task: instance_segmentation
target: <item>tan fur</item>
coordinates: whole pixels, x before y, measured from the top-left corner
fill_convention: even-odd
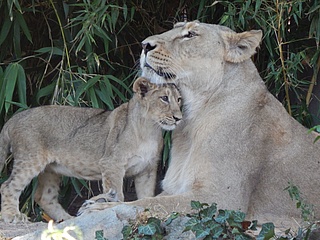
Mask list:
[[[58,203],[58,192],[61,175],[69,176],[91,180],[102,180],[103,190],[109,201],[123,200],[122,184],[124,176],[135,176],[135,185],[138,198],[154,196],[157,165],[161,155],[162,143],[162,129],[173,130],[183,117],[180,110],[181,98],[177,87],[173,84],[155,85],[143,78],[138,78],[135,82],[133,88],[135,94],[131,100],[110,112],[101,109],[54,106],[47,106],[30,109],[15,115],[4,126],[0,136],[0,150],[1,170],[10,148],[14,157],[14,166],[10,178],[1,186],[2,210],[2,219],[7,222],[15,222],[27,220],[26,216],[19,212],[18,206],[20,193],[32,179],[40,173],[35,199],[49,216],[59,221],[71,218]]]
[[[143,41],[141,59],[142,76],[149,78],[156,82],[174,82],[179,86],[184,102],[184,121],[174,132],[170,165],[163,182],[163,193],[155,197],[135,201],[129,204],[151,207],[161,206],[166,212],[185,210],[190,210],[190,200],[198,200],[209,203],[216,202],[219,208],[240,209],[247,213],[248,219],[258,219],[260,223],[272,220],[278,227],[291,225],[296,219],[299,223],[300,211],[284,189],[288,186],[289,181],[300,188],[304,198],[315,206],[316,214],[319,218],[320,196],[320,141],[313,143],[315,136],[290,116],[279,102],[269,93],[250,58],[259,44],[262,36],[261,31],[250,31],[242,33],[236,33],[223,26],[192,22],[179,24],[173,29],[162,34],[149,37]],[[101,202],[101,209],[109,205]],[[98,203],[93,208],[98,209]]]

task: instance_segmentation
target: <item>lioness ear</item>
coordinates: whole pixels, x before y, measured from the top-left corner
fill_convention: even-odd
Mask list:
[[[156,84],[151,83],[150,81],[145,78],[140,77],[134,82],[133,87],[133,92],[141,95],[141,97],[144,97],[147,92],[155,88]]]
[[[228,32],[223,32],[222,37],[223,37],[226,48],[225,60],[228,61],[238,63],[250,58],[256,51],[256,49],[259,45],[262,38],[262,31],[260,30],[253,30],[249,31],[240,33]]]

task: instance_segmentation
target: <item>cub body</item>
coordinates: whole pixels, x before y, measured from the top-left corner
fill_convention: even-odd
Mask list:
[[[13,116],[3,127],[0,137],[0,156],[1,170],[9,151],[13,153],[14,161],[13,170],[9,179],[1,186],[2,210],[2,218],[7,222],[17,222],[27,220],[26,216],[18,211],[20,193],[34,177],[40,174],[35,199],[50,217],[58,221],[70,218],[58,202],[58,194],[61,175],[80,178],[88,180],[102,180],[103,192],[108,194],[111,201],[124,201],[122,188],[124,176],[134,177],[137,195],[138,199],[154,195],[157,165],[160,158],[163,143],[162,136],[162,129],[171,130],[180,122],[182,115],[180,108],[180,96],[175,84],[156,85],[143,78],[138,78],[134,84],[133,89],[135,93],[132,99],[110,112],[101,109],[87,108],[79,108],[67,106],[44,106],[27,110]]]

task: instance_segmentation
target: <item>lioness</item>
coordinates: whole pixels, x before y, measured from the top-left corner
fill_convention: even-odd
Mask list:
[[[216,202],[219,208],[224,208],[244,211],[249,219],[257,219],[261,222],[272,221],[279,227],[289,225],[300,217],[300,211],[284,189],[288,186],[289,181],[300,188],[305,200],[314,205],[318,218],[320,213],[320,141],[313,143],[316,137],[315,133],[307,134],[308,130],[301,125],[289,115],[279,101],[268,92],[251,59],[262,38],[262,32],[257,30],[237,33],[223,26],[194,22],[176,24],[173,29],[162,34],[149,37],[142,42],[143,48],[140,61],[143,75],[155,82],[173,82],[180,88],[184,103],[184,122],[174,131],[170,166],[162,183],[163,192],[158,196],[129,203],[146,207],[160,205],[167,211],[189,210],[191,199],[209,203]],[[109,204],[95,203],[87,210],[107,207]]]
[[[32,179],[40,173],[35,199],[48,215],[58,221],[70,218],[58,202],[58,194],[60,179],[60,175],[70,176],[90,180],[102,180],[103,192],[108,194],[108,201],[123,201],[122,185],[124,176],[134,176],[137,195],[138,199],[149,196],[154,196],[156,177],[157,164],[161,154],[162,144],[162,128],[166,130],[173,130],[182,119],[180,94],[175,84],[168,84],[156,85],[143,78],[138,78],[134,83],[133,87],[134,95],[129,102],[123,104],[111,112],[101,109],[54,106],[39,107],[24,111],[12,117],[4,126],[0,135],[0,159],[2,168],[10,148],[14,158],[14,166],[10,178],[1,186],[2,210],[2,219],[6,222],[15,222],[28,220],[26,216],[18,211],[20,193]]]

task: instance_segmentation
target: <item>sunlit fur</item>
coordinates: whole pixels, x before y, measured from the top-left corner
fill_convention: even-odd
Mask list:
[[[299,187],[305,200],[315,206],[315,214],[319,218],[320,198],[320,141],[313,143],[317,134],[311,133],[290,116],[278,100],[268,92],[251,59],[262,39],[262,32],[255,30],[237,33],[223,26],[193,22],[177,24],[172,30],[146,38],[142,43],[143,48],[140,61],[143,76],[155,82],[173,82],[180,88],[183,100],[184,121],[175,130],[173,134],[171,156],[168,170],[162,183],[163,191],[159,196],[139,200],[128,204],[138,205],[150,208],[159,213],[159,208],[165,212],[176,211],[190,211],[190,200],[197,200],[208,203],[216,202],[219,208],[245,211],[248,219],[257,219],[260,223],[273,221],[278,227],[297,227],[300,220],[300,211],[284,189],[291,183]],[[103,202],[99,207],[104,208],[109,205]],[[95,209],[99,206],[98,202]]]
[[[57,221],[65,220],[71,217],[58,202],[58,194],[61,175],[91,180],[102,180],[103,190],[108,201],[123,201],[123,180],[125,176],[134,178],[137,197],[141,198],[154,196],[156,181],[157,164],[161,157],[163,144],[162,129],[172,130],[182,121],[181,102],[181,96],[175,84],[167,84],[157,85],[143,78],[138,78],[134,83],[133,87],[134,95],[131,100],[112,111],[106,111],[102,109],[69,107],[65,106],[44,106],[24,111],[12,117],[4,126],[0,135],[0,171],[3,166],[10,149],[14,158],[13,169],[9,179],[1,185],[1,217],[6,222],[16,222],[27,221],[27,217],[19,211],[19,198],[20,194],[33,178],[38,176],[38,185],[34,196],[36,201],[50,217]]]

